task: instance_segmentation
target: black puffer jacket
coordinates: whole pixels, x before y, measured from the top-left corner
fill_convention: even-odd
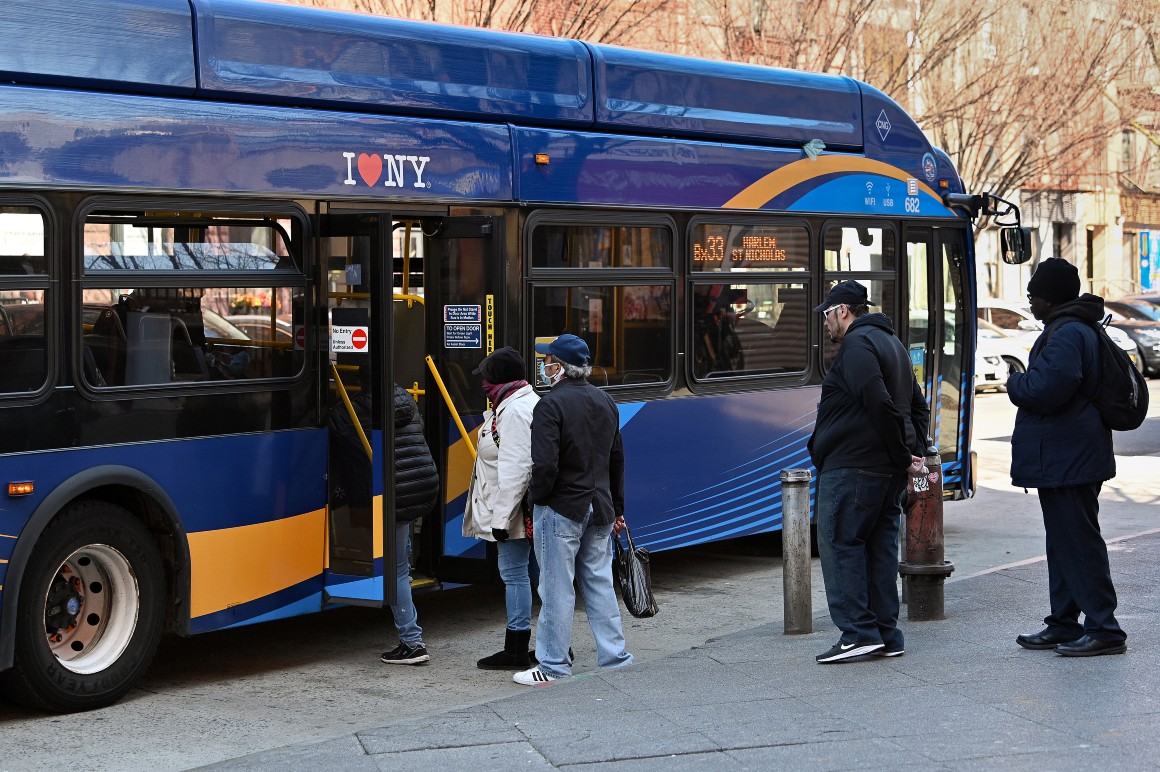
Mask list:
[[[1011,472],[1013,485],[1028,488],[1054,488],[1102,482],[1115,477],[1116,469],[1111,431],[1104,426],[1097,409],[1091,401],[1099,380],[1099,342],[1092,324],[1101,320],[1104,314],[1103,298],[1085,293],[1076,300],[1060,305],[1053,312],[1031,350],[1029,367],[1025,373],[1012,374],[1007,383],[1008,397],[1018,408],[1013,431]]]
[[[411,521],[428,513],[436,503],[440,488],[438,472],[424,436],[415,401],[404,389],[396,384],[394,388],[395,462],[395,522]]]

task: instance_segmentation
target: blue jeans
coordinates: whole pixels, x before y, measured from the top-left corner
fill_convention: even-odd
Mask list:
[[[408,646],[423,645],[421,628],[417,622],[417,612],[412,601],[410,567],[411,539],[411,522],[402,522],[395,525],[397,602],[391,608],[400,641]]]
[[[899,573],[898,544],[902,497],[907,479],[906,473],[843,468],[824,472],[819,476],[817,495],[817,522],[820,559],[831,618],[840,631],[843,643],[883,643],[889,648],[904,648],[904,636],[897,626],[899,603],[897,583]]]
[[[532,593],[529,572],[529,560],[531,553],[531,545],[526,538],[497,542],[498,568],[505,587],[505,598],[507,614],[507,628],[511,630],[531,630]]]
[[[624,667],[632,664],[633,656],[625,650],[619,603],[613,587],[611,525],[593,526],[591,508],[583,522],[573,521],[547,506],[536,505],[533,514],[535,550],[540,567],[539,592],[541,607],[536,635],[536,654],[540,670],[557,678],[572,675],[567,653],[571,642],[575,602],[575,581],[579,582],[590,627],[596,643],[597,663],[602,667]]]

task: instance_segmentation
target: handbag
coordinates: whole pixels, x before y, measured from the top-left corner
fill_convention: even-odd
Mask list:
[[[648,618],[657,614],[659,609],[652,592],[648,550],[644,548],[636,548],[627,526],[624,530],[628,545],[627,550],[622,544],[618,535],[614,533],[611,537],[614,545],[613,570],[615,581],[626,608],[634,618]]]

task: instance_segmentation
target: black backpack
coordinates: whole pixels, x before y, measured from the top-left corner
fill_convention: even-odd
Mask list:
[[[1128,356],[1107,334],[1105,328],[1107,321],[1090,325],[1096,330],[1099,349],[1099,381],[1090,400],[1098,411],[1105,428],[1117,431],[1126,431],[1135,429],[1142,425],[1147,415],[1149,404],[1149,394],[1145,378]]]

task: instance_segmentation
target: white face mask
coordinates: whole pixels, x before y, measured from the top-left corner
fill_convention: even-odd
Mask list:
[[[563,375],[563,368],[554,362],[553,365],[557,368],[554,374],[551,375],[547,374],[545,361],[542,358],[538,363],[538,376],[540,380],[544,385],[553,386],[560,380]]]

